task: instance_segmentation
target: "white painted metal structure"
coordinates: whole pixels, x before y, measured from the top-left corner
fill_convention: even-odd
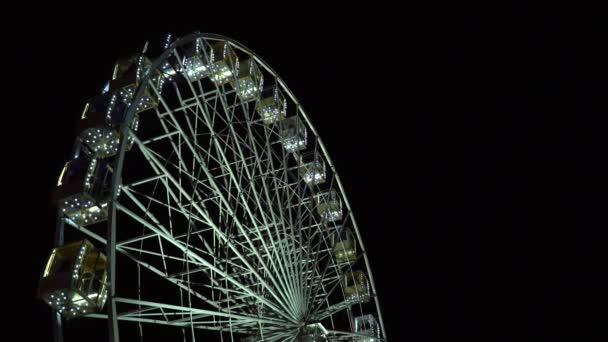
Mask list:
[[[219,341],[386,341],[384,326],[368,257],[352,211],[337,173],[324,145],[297,99],[280,77],[261,59],[239,43],[218,35],[194,33],[174,41],[146,70],[131,103],[136,104],[149,93],[158,97],[158,106],[139,113],[139,127],[136,132],[129,123],[136,113],[135,105],[130,106],[120,130],[120,144],[113,165],[112,193],[107,222],[83,227],[66,218],[59,218],[56,244],[63,244],[64,226],[69,226],[83,233],[100,248],[106,248],[109,292],[105,311],[85,316],[108,320],[110,341],[118,341],[125,329],[146,329],[147,324],[175,326],[176,340],[195,341],[201,330],[216,331]],[[159,292],[143,278],[167,284],[174,290]],[[137,275],[116,272],[126,262],[137,266]],[[61,340],[61,316],[56,316],[56,339]],[[356,259],[337,255],[356,248]],[[219,55],[214,47],[223,46],[223,55]]]

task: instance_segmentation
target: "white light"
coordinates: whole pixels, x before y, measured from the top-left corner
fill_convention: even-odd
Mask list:
[[[69,162],[67,162],[64,166],[60,174],[60,176],[57,183],[57,186],[61,186],[63,183],[63,178],[69,164]],[[67,202],[66,203],[67,205]]]

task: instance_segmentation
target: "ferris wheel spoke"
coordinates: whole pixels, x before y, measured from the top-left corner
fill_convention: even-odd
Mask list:
[[[156,162],[156,167],[160,170],[164,169],[163,165],[160,163],[158,161],[153,155],[149,154],[148,155],[151,160],[155,160]],[[174,184],[174,185],[179,186],[169,173],[164,170],[168,177]],[[144,154],[146,154],[146,149],[140,145],[138,140],[136,136],[135,139],[135,140],[138,144],[138,145]],[[183,194],[187,197],[185,198],[189,198],[189,196],[187,194]],[[256,274],[258,273],[254,271],[254,272],[260,279],[259,275]],[[223,237],[224,241],[227,241],[227,239],[224,237]],[[249,265],[248,267],[253,270],[253,268]],[[224,234],[220,233],[221,236],[223,236],[223,235]],[[228,244],[231,245],[229,241],[228,242]],[[242,259],[243,259],[241,255],[240,257]],[[263,279],[262,282],[264,285]],[[216,227],[215,227],[216,229],[218,228]]]
[[[330,270],[336,266],[333,263],[333,259],[330,257],[331,249],[325,241],[319,241],[316,248],[313,249],[314,257],[313,263],[315,266],[309,265],[310,272],[314,273],[309,279],[309,281],[306,287],[307,291],[307,302],[309,303],[308,307],[307,316],[312,308],[318,303],[322,303],[322,299],[325,298],[325,287],[335,279],[339,282],[339,276],[332,275]],[[316,266],[323,265],[323,261],[325,264],[322,271]],[[326,246],[324,250],[321,250],[321,246]],[[319,293],[322,289],[322,292],[319,299]]]
[[[160,141],[168,139],[177,135],[181,133],[177,130],[169,131],[168,129],[164,129],[167,133],[157,136],[152,137],[142,141],[143,145],[151,145],[149,144],[160,142]],[[160,121],[162,118],[162,114],[156,108],[157,117],[158,117]]]
[[[303,299],[300,291],[302,282],[299,276],[299,266],[296,262],[297,258],[295,254],[295,243],[289,241],[288,249],[283,250],[285,257],[282,259],[288,262],[287,267],[290,274],[288,277],[294,289],[294,292],[298,292],[298,300],[301,306],[303,306]],[[288,229],[294,229],[292,211],[287,210],[286,216],[287,220],[287,224],[282,224],[283,231],[282,233],[287,237],[280,240],[282,244],[283,241],[287,242],[289,238],[293,238],[293,236],[287,232]],[[282,213],[286,210],[282,204],[290,195],[289,191],[278,192],[277,180],[275,178],[275,192],[278,199],[277,201]],[[289,182],[287,172],[284,172],[281,180],[284,184]],[[283,165],[288,165],[285,161],[286,156],[283,154]],[[277,237],[279,237],[279,233],[277,231]]]
[[[330,278],[327,285],[331,286],[329,290],[325,292],[323,299],[315,306],[313,310],[311,310],[310,316],[316,317],[320,309],[323,302],[328,299],[331,294],[338,288],[342,290],[341,283],[341,276],[347,272],[352,271],[352,268],[355,263],[351,263],[353,264],[349,264],[343,268],[340,268],[339,265],[333,266],[339,270],[332,279]]]
[[[167,138],[172,148],[174,154],[178,156],[178,170],[180,174],[183,169],[186,173],[188,170],[187,165],[181,157],[182,156],[181,149],[181,143],[179,142],[176,143],[173,134]],[[159,121],[164,131],[168,134],[170,131],[167,125],[166,121],[159,117]],[[181,140],[181,130],[176,126],[174,122],[168,122],[174,127],[172,128],[178,132],[178,134],[174,136]],[[156,109],[157,117],[158,115],[158,109]],[[157,157],[162,158],[161,155]]]
[[[300,183],[295,184],[296,189],[288,194],[288,203],[290,203],[290,217],[296,217],[290,221],[293,231],[292,237],[294,252],[293,251],[294,261],[294,265],[296,272],[293,276],[297,279],[299,294],[303,307],[307,304],[305,302],[304,287],[306,280],[302,263],[304,256],[304,246],[302,245],[303,237],[302,221],[303,214],[301,204],[295,207],[291,204],[294,202],[294,196],[296,199],[296,203],[302,196],[300,189]]]
[[[79,225],[72,220],[68,218],[62,218],[63,222],[67,223],[70,226],[79,231],[83,233],[94,240],[100,242],[105,245],[107,240],[106,239],[106,238],[94,232],[90,229],[86,227]]]
[[[286,290],[284,284],[279,285],[274,274],[277,272],[270,272],[266,263],[260,256],[245,230],[238,220],[235,220],[239,229],[249,245],[256,255],[259,262],[262,266],[264,270],[269,276],[269,278],[276,288],[282,288],[282,290],[277,293],[292,307],[291,311],[295,311],[294,301],[285,294]],[[239,182],[228,162],[225,153],[219,148],[219,144],[217,142],[217,138],[212,130],[211,132],[215,139],[214,144],[221,160],[225,163],[224,165],[228,170],[233,183],[238,186],[238,194],[237,196],[240,200],[245,210],[249,216],[252,222],[256,221],[247,202],[243,197],[243,192]],[[265,250],[268,250],[264,240],[261,240]],[[206,118],[207,126],[212,129],[208,118]],[[193,93],[196,93],[192,87],[192,83],[188,83]],[[203,113],[207,113],[201,104],[200,108]],[[220,191],[217,191],[221,200],[223,197]],[[239,153],[241,157],[243,156],[242,151],[239,149]],[[185,136],[184,140],[188,143],[189,139]],[[200,163],[201,168],[204,168],[204,164]],[[196,154],[196,150],[192,149],[192,152]],[[226,205],[226,199],[222,200]],[[197,98],[194,99],[200,104]],[[230,207],[227,204],[226,207]],[[262,216],[264,220],[266,218]],[[247,174],[249,174],[246,169]]]
[[[341,341],[343,337],[344,338],[348,338],[348,340],[370,340],[370,335],[359,334],[351,332],[336,330],[328,330],[328,334],[333,337],[338,337]],[[380,342],[385,341],[385,339],[381,338],[376,338],[375,336],[374,340]]]
[[[116,250],[120,252],[120,253],[130,259],[137,264],[140,265],[149,271],[157,275],[180,288],[180,289],[185,291],[213,307],[219,310],[223,309],[218,303],[218,302],[211,299],[197,291],[193,290],[190,286],[184,285],[182,280],[172,277],[168,276],[160,270],[154,266],[148,263],[141,260],[134,255],[121,248]]]
[[[314,258],[312,263],[308,262],[307,265],[307,272],[311,272],[315,273],[317,277],[309,277],[306,286],[307,293],[306,294],[306,298],[309,302],[316,294],[312,296],[314,279],[315,281],[318,276],[322,280],[333,261],[333,260],[330,256],[331,243],[328,241],[327,232],[325,224],[316,225],[316,228],[311,228],[307,238],[308,242],[308,250],[310,250],[308,258]],[[321,261],[326,261],[325,267],[322,271],[323,275],[319,274],[320,268],[317,266],[322,264]],[[310,245],[316,238],[318,240],[314,245]]]
[[[304,299],[306,303],[306,307],[309,307],[310,303],[310,294],[313,283],[316,279],[317,267],[316,261],[318,257],[319,253],[314,253],[315,247],[310,245],[311,240],[313,242],[312,237],[308,237],[308,246],[304,249],[306,252],[306,258],[302,260],[304,267],[304,273],[306,276],[306,280],[303,287],[304,293]]]
[[[274,334],[267,334],[271,336],[267,337],[266,336],[266,340],[270,342],[277,341],[282,341],[291,342],[295,340],[296,336],[295,337],[296,333],[295,331],[291,331],[287,332],[283,332]]]
[[[123,255],[152,272],[185,290],[187,290],[198,298],[219,309],[220,308],[217,304],[210,300],[206,297],[199,293],[197,293],[186,288],[186,286],[182,285],[176,280],[170,277],[167,277],[166,273],[146,262],[141,261],[140,259],[129,253],[127,249],[121,246],[117,245],[116,250]],[[98,235],[83,227],[78,226],[70,220],[65,220],[68,224],[80,230],[84,233],[88,235],[104,245],[106,244],[106,239]]]
[[[230,319],[231,323],[236,326],[255,323],[260,323],[283,328],[283,329],[296,326],[281,320],[269,318],[262,318],[254,316],[201,309],[168,304],[132,299],[117,297],[115,299],[117,303],[127,306],[127,310],[118,313],[117,318],[120,321],[125,321],[149,323],[170,325],[181,327],[188,327],[193,326],[198,329],[209,329],[213,330],[225,328],[227,321],[216,320],[217,318]],[[107,318],[107,315],[94,314],[90,314],[86,317],[97,318]],[[138,307],[136,310],[128,309],[129,305]],[[215,319],[211,321],[200,321],[207,318]],[[189,318],[179,318],[179,317],[191,315]]]
[[[153,162],[158,170],[162,171],[166,174],[168,178],[180,192],[184,195],[187,200],[191,201],[189,194],[184,191],[179,184],[173,177],[158,160],[153,154],[148,153],[147,148],[141,145],[139,140],[135,135],[134,139],[136,143],[139,147],[142,152]],[[260,280],[263,285],[269,290],[271,294],[274,293],[260,276],[257,272],[242,256],[234,247],[228,240],[224,235],[212,222],[208,222],[213,226],[217,233],[224,241],[254,273]],[[206,213],[198,208],[201,215],[206,216]],[[196,209],[197,207],[193,202],[192,204]],[[269,304],[270,303],[264,300],[265,303]],[[276,298],[276,295],[273,296]],[[258,252],[254,250],[254,252]]]
[[[188,116],[185,116],[185,120],[186,119],[188,123],[188,127],[191,133],[191,136],[194,137],[194,138],[190,144],[196,146],[198,150],[196,150],[192,149],[192,153],[196,156],[197,152],[202,152],[207,155],[211,158],[211,154],[206,151],[202,148],[200,148],[200,147],[196,141],[196,131],[192,129],[192,125],[190,121]],[[188,142],[190,141],[185,132],[185,131],[181,130],[182,134],[187,141]],[[194,114],[198,119],[198,112],[195,112],[191,114]],[[214,159],[214,161],[219,163],[220,161],[216,159]],[[177,87],[176,90],[179,96],[179,90]],[[211,125],[208,129],[212,129]],[[171,112],[168,114],[172,116]],[[200,120],[196,120],[197,123]],[[226,146],[228,145],[223,145]]]
[[[332,288],[332,286],[339,282],[341,278],[341,274],[337,273],[337,274],[332,273],[330,270],[337,268],[337,266],[333,265],[329,257],[330,261],[327,261],[322,273],[318,275],[317,284],[310,285],[315,289],[309,296],[311,305],[308,308],[306,315],[309,317],[314,314],[313,310],[318,306],[322,305],[327,300],[329,295],[332,291],[327,291],[327,287]]]
[[[241,289],[253,297],[254,297],[274,311],[283,316],[286,316],[281,310],[272,303],[250,290],[249,288],[236,280],[233,277],[216,267],[205,259],[190,250],[181,243],[167,235],[166,230],[158,227],[135,214],[127,208],[117,203],[117,208],[122,212],[130,216],[164,238],[168,242],[178,248],[190,258],[209,268],[226,279],[227,281]]]
[[[326,261],[326,265],[320,275],[317,270],[318,277],[314,279],[319,282],[315,286],[315,281],[310,281],[310,284],[308,294],[308,303],[311,303],[307,307],[306,315],[308,316],[310,313],[311,306],[316,304],[318,295],[320,290],[323,289],[325,292],[325,285],[323,282],[327,276],[327,272],[330,268],[330,261]],[[327,258],[327,255],[324,257]]]
[[[346,302],[342,302],[340,303],[334,304],[326,308],[322,311],[318,312],[313,316],[315,320],[321,321],[325,319],[330,316],[334,315],[339,312],[347,309],[351,308],[352,305]]]
[[[127,184],[123,184],[121,185],[121,189],[133,189],[138,187],[139,186],[144,186],[149,184],[150,183],[155,182],[163,178],[165,178],[165,175],[161,174],[159,175],[151,176],[146,178],[135,181],[133,181]]]
[[[309,297],[315,306],[322,304],[323,302],[333,290],[333,286],[329,292],[326,292],[325,287],[328,286],[338,285],[340,280],[346,269],[342,269],[335,261],[334,258],[330,257],[332,252],[331,241],[329,236],[335,228],[330,227],[325,232],[321,226],[317,232],[318,234],[319,232],[322,239],[320,242],[316,251],[317,255],[322,252],[320,248],[321,246],[325,246],[325,254],[322,260],[317,259],[316,263],[326,262],[321,275],[319,273],[318,276],[321,280],[316,286],[317,287],[311,285],[310,289],[314,288],[314,294],[310,292]],[[323,291],[321,295],[322,300],[315,301],[318,295],[319,290]],[[328,284],[324,284],[323,280],[326,280]],[[310,311],[314,308],[309,307]],[[308,314],[312,314],[309,310]],[[352,265],[347,268],[350,269]]]
[[[237,164],[241,165],[241,161],[237,159],[237,160],[232,162],[228,161],[224,153],[221,152],[221,148],[230,149],[232,154],[240,154],[243,160],[246,160],[242,154],[241,150],[236,151],[239,147],[238,143],[234,148],[234,142],[230,143],[229,141],[225,140],[221,140],[221,138],[218,134],[213,131],[213,126],[208,126],[213,136],[215,148],[218,153],[220,159],[224,162],[222,167],[230,171],[226,174],[232,177],[233,182],[240,185],[240,183],[234,179],[234,171],[232,171],[232,166],[236,166],[234,165]],[[242,166],[246,168],[247,162],[243,162]],[[205,122],[209,125],[209,118],[206,118]],[[242,188],[239,185],[239,191],[243,192]],[[241,201],[246,205],[247,205],[247,201]],[[202,109],[200,111],[208,112]],[[238,139],[238,136],[232,136]],[[231,124],[228,125],[232,128]],[[256,220],[253,217],[252,220]],[[195,114],[198,116],[198,113]],[[220,141],[220,143],[217,142]],[[230,193],[230,191],[227,192]]]
[[[283,233],[286,234],[286,230],[292,221],[291,216],[287,217],[285,216],[280,194],[276,185],[277,184],[273,184],[274,190],[273,198],[270,198],[269,192],[273,189],[268,190],[268,185],[264,182],[266,197],[266,202],[270,207],[274,201],[278,208],[280,226],[283,226]],[[279,224],[274,224],[277,239],[274,243],[278,243],[280,247],[277,251],[281,251],[284,253],[278,253],[274,256],[279,260],[281,260],[288,274],[294,274],[294,269],[289,266],[293,265],[293,261],[291,258],[291,253],[286,253],[286,252],[282,244],[283,240],[280,236],[281,234],[278,228]],[[271,152],[270,144],[267,143],[265,147],[261,149],[266,152],[267,158],[266,169],[275,170],[275,166],[273,164],[273,155],[276,159],[277,156]],[[293,297],[294,296],[298,285],[296,283],[293,276],[289,275],[285,275],[286,281],[289,282]],[[264,129],[266,143],[270,141],[268,134],[268,130]],[[273,218],[277,223],[277,219],[273,211]],[[260,175],[263,177],[264,172],[260,169]],[[272,178],[273,183],[276,183],[277,179],[276,178]],[[302,307],[301,298],[299,306]],[[261,165],[257,167],[261,169]],[[286,175],[285,171],[282,175]],[[284,163],[285,167],[286,169],[286,163]]]
[[[132,190],[129,188],[124,188],[123,186],[122,190],[136,196],[142,197],[142,198],[158,205],[164,207],[169,211],[173,213],[177,213],[184,216],[186,218],[190,219],[199,223],[207,225],[209,221],[207,221],[188,210],[188,211],[171,205],[170,200],[168,199],[164,201],[147,194],[140,192]]]
[[[183,243],[186,247],[205,255],[208,255],[210,259],[213,259],[216,255],[211,249],[206,240],[203,239],[199,234],[200,230],[191,230],[187,233],[176,236],[170,234],[172,238]],[[185,237],[190,236],[188,235],[198,236],[205,247],[208,250],[206,251],[193,246],[186,241],[180,241]],[[142,209],[147,216],[152,216],[153,222],[159,222],[146,210],[144,210],[143,204],[128,192],[127,195],[138,207]],[[242,267],[242,266],[228,262],[232,265],[236,267]],[[183,272],[179,274],[185,275],[191,272]],[[121,247],[127,244],[125,243],[121,243]],[[137,239],[133,239],[132,242],[137,241]],[[157,234],[153,234],[157,237],[160,236]],[[222,269],[221,265],[217,266]],[[142,218],[138,218],[138,220],[142,220]],[[184,214],[187,216],[189,214]]]
[[[273,245],[279,244],[279,248],[275,248],[275,251],[282,249],[282,241],[279,237],[280,234],[277,227],[279,225],[285,226],[285,218],[279,202],[278,210],[274,209],[273,202],[271,198],[270,191],[266,179],[262,175],[262,186],[264,194],[262,197],[257,191],[255,187],[251,188],[256,192],[255,197],[258,201],[258,206],[262,207],[261,201],[265,202],[267,208],[269,208],[270,214],[270,219],[274,224],[277,240],[270,239]],[[287,263],[285,258],[282,258],[283,253],[275,253],[274,258],[270,258],[278,260],[282,277],[281,279],[286,279],[285,283],[289,282],[289,286],[285,285],[293,298],[295,298],[295,287],[291,277],[287,276],[287,272],[284,266]],[[259,145],[253,134],[253,130],[251,126],[251,119],[247,118],[247,129],[250,146],[254,155],[259,156],[263,155],[257,150],[257,146],[260,146],[265,151],[269,150],[268,136],[266,136],[265,146]],[[260,156],[255,164],[260,176],[264,173],[262,166],[262,159]],[[274,170],[274,166],[272,164],[272,156],[269,154],[266,160],[266,169]],[[301,312],[303,310],[301,301],[298,300],[299,304],[297,309]],[[254,176],[250,174],[250,178],[254,178]],[[255,175],[255,168],[253,172]]]
[[[272,205],[269,203],[264,206],[262,203],[262,196],[255,185],[255,181],[251,181],[251,185],[250,188],[252,196],[255,199],[257,208],[268,208],[270,212],[270,219],[265,215],[261,215],[262,221],[262,226],[258,223],[254,224],[254,232],[257,236],[259,241],[260,241],[266,255],[270,254],[269,249],[274,246],[276,251],[275,241],[272,240],[273,234],[264,234],[262,233],[267,230],[260,227],[267,227],[272,226],[276,227],[278,220],[275,215]],[[293,292],[292,288],[288,286],[284,280],[286,276],[285,270],[283,264],[282,259],[278,258],[266,258],[274,270],[275,274],[279,275],[278,278],[283,290],[287,293],[293,308],[296,312],[296,303],[293,296]],[[264,182],[261,182],[264,186],[266,198],[268,198],[268,192]],[[248,170],[245,167],[245,173],[251,179],[253,178]],[[271,243],[269,247],[267,241]],[[276,259],[276,263],[272,261]]]
[[[198,267],[200,267],[202,264],[193,261],[178,257],[166,254],[163,251],[157,252],[146,249],[139,248],[133,247],[123,246],[122,248],[127,251],[137,252],[137,253],[141,254],[155,257],[160,258],[163,264],[164,275],[167,276],[169,275],[167,266],[166,261],[171,260],[178,261],[182,263],[188,263]],[[159,236],[159,248],[162,249],[162,241]]]

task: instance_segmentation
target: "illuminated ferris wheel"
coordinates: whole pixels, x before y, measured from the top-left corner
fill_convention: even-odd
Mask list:
[[[167,43],[161,55],[151,61],[143,51],[118,61],[104,92],[85,102],[72,155],[60,175],[52,198],[58,209],[56,245],[49,258],[39,285],[39,297],[52,307],[56,341],[64,341],[63,326],[87,319],[106,320],[110,342],[129,335],[145,340],[146,330],[161,327],[175,334],[175,340],[194,341],[201,336],[216,336],[218,341],[387,341],[368,256],[340,180],[325,147],[303,109],[285,83],[264,61],[236,41],[217,35],[195,33]]]

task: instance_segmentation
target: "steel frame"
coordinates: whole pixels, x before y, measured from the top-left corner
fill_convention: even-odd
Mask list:
[[[311,320],[327,321],[333,328],[335,315],[345,312],[352,330],[353,311],[370,313],[361,305],[331,304],[331,296],[339,289],[343,297],[342,275],[353,265],[337,265],[332,256],[332,235],[338,224],[319,221],[314,214],[312,196],[320,190],[320,186],[308,186],[299,181],[297,155],[277,150],[281,140],[257,118],[253,103],[240,101],[233,91],[222,85],[206,91],[200,81],[186,81],[182,86],[169,82],[179,100],[179,106],[172,105],[151,80],[152,72],[147,72],[131,103],[138,103],[147,87],[157,95],[160,103],[155,115],[145,113],[145,120],[157,119],[163,133],[141,140],[128,124],[135,114],[135,106],[130,106],[120,130],[121,140],[113,168],[112,195],[105,238],[92,228],[79,226],[58,213],[55,246],[64,244],[64,222],[106,246],[109,291],[106,314],[92,314],[87,317],[107,319],[110,342],[119,342],[119,322],[123,321],[174,326],[190,330],[194,342],[196,329],[229,331],[232,341],[235,333],[250,333],[258,329],[265,341],[294,339],[302,326]],[[321,139],[299,102],[281,78],[260,58],[241,44],[220,35],[195,33],[172,42],[152,64],[150,70],[157,70],[171,57],[177,57],[181,67],[180,48],[195,43],[205,46],[214,41],[225,41],[233,48],[251,57],[288,97],[314,139],[314,153],[324,160],[330,173],[330,187],[336,187],[345,208],[343,224],[348,223],[352,228],[370,284],[374,305],[371,312],[376,314],[381,330],[381,340],[386,341],[385,329],[367,252],[340,179]],[[179,291],[182,306],[117,297],[116,253],[175,285]],[[127,146],[127,137],[131,137],[154,174],[122,185]],[[127,218],[143,227],[141,235],[118,241],[117,224]],[[54,342],[63,342],[61,315],[53,312]],[[337,341],[358,336],[354,332],[327,329]],[[173,222],[178,218],[187,220],[187,230],[179,233]],[[179,262],[185,269],[170,274],[167,264]],[[154,252],[142,246],[155,240],[159,247]],[[137,307],[129,311],[119,312],[118,303]],[[155,149],[154,144],[167,143],[171,146],[162,152]],[[201,284],[192,280],[203,274],[209,284]],[[252,305],[260,307],[256,315],[246,312]],[[150,185],[154,187],[151,194],[139,189]],[[152,205],[166,208],[161,212],[153,212]],[[209,61],[206,49],[202,49],[204,60]],[[155,192],[160,186],[164,196]]]

